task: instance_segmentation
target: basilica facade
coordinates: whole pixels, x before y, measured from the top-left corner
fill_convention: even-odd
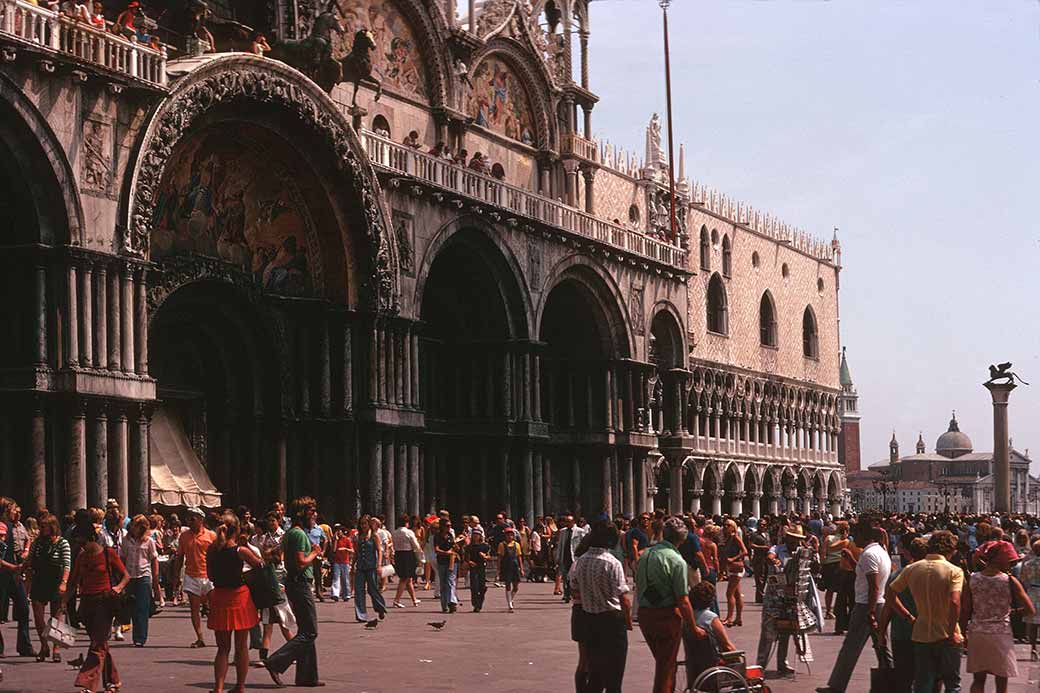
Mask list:
[[[527,517],[557,511],[631,513],[654,507],[759,514],[787,509],[838,511],[846,488],[837,446],[841,427],[838,316],[840,249],[688,179],[680,152],[672,197],[659,119],[648,114],[644,152],[626,153],[593,139],[587,2],[364,0],[347,6],[307,0],[144,2],[132,40],[19,0],[0,0],[0,195],[7,336],[0,352],[0,479],[28,507],[69,510],[115,497],[135,512],[157,505],[266,503],[304,493],[316,496],[329,514],[505,511]],[[351,79],[370,63],[355,97]]]

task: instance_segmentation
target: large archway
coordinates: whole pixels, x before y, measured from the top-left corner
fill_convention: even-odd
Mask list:
[[[523,294],[510,262],[485,231],[473,225],[446,231],[447,236],[438,246],[421,285],[420,316],[423,322],[424,405],[432,454],[438,462],[438,501],[443,505],[479,512],[482,517],[502,509],[512,510],[521,481],[516,476],[512,435],[515,423],[535,419],[534,404],[531,397],[531,352]],[[459,484],[452,480],[471,478],[475,483]]]
[[[621,427],[627,407],[623,401],[630,397],[626,389],[628,380],[620,375],[618,360],[629,357],[628,338],[616,302],[602,279],[588,267],[576,264],[561,273],[546,295],[539,323],[539,341],[544,344],[542,391],[543,408],[553,436],[554,478],[559,482],[556,491],[562,504],[574,506],[576,512],[612,512],[614,507],[619,464],[609,435]]]

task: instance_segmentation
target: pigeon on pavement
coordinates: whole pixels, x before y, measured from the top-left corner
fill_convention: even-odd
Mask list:
[[[447,621],[441,621],[439,622],[429,622],[427,625],[431,626],[435,631],[439,631],[443,629],[446,625]]]
[[[366,623],[365,628],[369,629],[373,629],[377,628],[379,624],[379,620],[373,620]]]

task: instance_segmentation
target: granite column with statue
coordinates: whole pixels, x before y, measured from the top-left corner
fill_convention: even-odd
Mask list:
[[[1016,387],[1015,382],[996,383],[991,380],[984,385],[991,393],[993,408],[994,454],[994,511],[1002,513],[1011,512],[1010,475],[1010,465],[1008,435],[1008,416],[1007,412],[1009,395]]]

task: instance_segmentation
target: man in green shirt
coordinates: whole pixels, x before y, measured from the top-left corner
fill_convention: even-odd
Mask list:
[[[269,656],[265,665],[272,679],[279,686],[283,685],[279,677],[292,663],[296,662],[295,686],[312,687],[324,685],[318,678],[317,659],[315,643],[318,634],[313,581],[313,563],[321,554],[321,546],[312,544],[306,530],[313,525],[317,512],[316,504],[313,498],[301,497],[293,501],[291,506],[292,527],[283,537],[284,561],[287,572],[285,588],[287,598],[297,621],[298,629],[295,637]]]
[[[687,564],[675,547],[686,541],[687,527],[680,517],[671,517],[664,522],[663,540],[643,553],[636,566],[636,585],[639,607],[639,622],[640,628],[655,660],[654,693],[672,693],[674,688],[677,656],[682,636],[683,623],[698,638],[707,637],[705,631],[696,625],[693,610],[688,597]]]

